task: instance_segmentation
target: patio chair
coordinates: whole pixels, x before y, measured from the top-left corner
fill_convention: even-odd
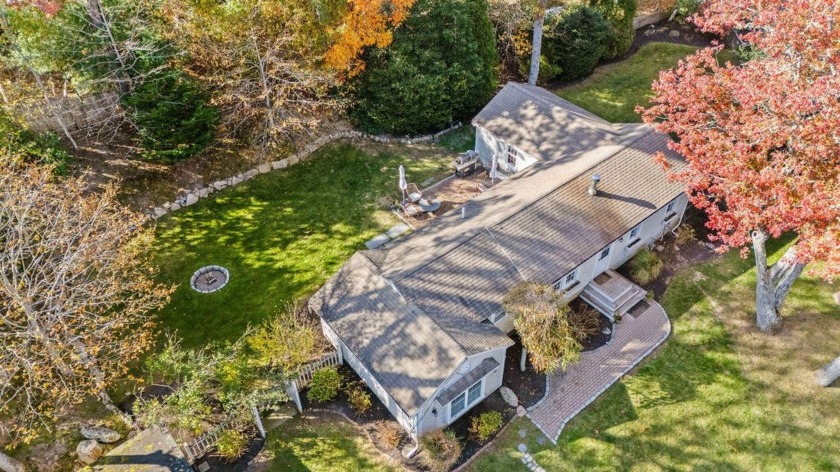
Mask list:
[[[408,183],[405,191],[407,196],[406,201],[413,203],[417,203],[423,196],[423,195],[418,186],[414,183]]]

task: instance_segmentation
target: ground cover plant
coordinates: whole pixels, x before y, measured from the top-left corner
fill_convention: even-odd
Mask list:
[[[517,444],[524,442],[538,463],[547,470],[831,470],[840,467],[840,453],[831,440],[840,434],[840,420],[833,413],[840,405],[840,391],[818,387],[811,372],[836,355],[836,340],[840,332],[840,315],[830,296],[840,284],[829,285],[817,278],[806,277],[796,282],[786,306],[784,332],[770,338],[753,327],[753,289],[756,277],[752,262],[733,251],[719,258],[677,273],[661,301],[673,324],[673,333],[657,356],[647,362],[633,375],[622,379],[564,429],[557,446],[536,443],[537,431],[529,421],[521,418],[499,439],[495,448],[471,466],[472,471],[513,470],[521,465]],[[776,241],[770,249],[774,259],[780,258],[788,246]],[[529,433],[524,441],[517,433],[522,427]]]
[[[286,303],[312,293],[370,238],[396,224],[398,220],[380,203],[398,199],[397,166],[403,164],[410,179],[419,183],[448,175],[451,155],[448,151],[423,153],[410,158],[406,149],[396,148],[401,154],[379,150],[363,151],[347,143],[324,147],[306,161],[284,170],[259,176],[248,182],[222,192],[160,220],[156,230],[155,252],[161,281],[180,284],[171,301],[159,314],[161,326],[178,331],[186,348],[201,345],[213,339],[234,340],[240,336],[248,324],[256,325],[284,308]],[[195,270],[210,263],[226,267],[232,275],[228,285],[213,294],[199,294],[189,287],[190,276]]]

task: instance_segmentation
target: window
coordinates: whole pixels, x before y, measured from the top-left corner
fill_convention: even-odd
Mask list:
[[[573,283],[576,279],[576,271],[572,271],[572,272],[568,274],[565,278],[565,285],[568,286]]]
[[[454,419],[464,412],[468,408],[473,406],[482,398],[483,390],[483,379],[481,379],[451,401],[450,406],[450,420]]]
[[[631,240],[631,241],[635,239],[638,235],[640,232],[640,225],[639,225],[635,227],[630,231],[629,239]]]
[[[610,252],[610,247],[607,247],[601,252],[599,257],[599,261],[604,259],[609,256]]]
[[[519,152],[515,147],[508,145],[507,148],[507,153],[506,160],[509,165],[515,168],[517,167],[517,160],[519,157]]]
[[[666,209],[666,213],[670,213],[674,211],[676,205],[676,201],[672,201],[667,205]]]

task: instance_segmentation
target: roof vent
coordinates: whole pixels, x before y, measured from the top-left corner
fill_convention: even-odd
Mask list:
[[[597,187],[599,182],[601,181],[601,176],[598,174],[593,174],[591,178],[591,183],[588,190],[589,195],[594,196],[596,196],[598,191]]]

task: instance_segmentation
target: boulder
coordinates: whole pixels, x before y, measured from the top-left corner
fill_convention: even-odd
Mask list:
[[[676,38],[680,36],[680,32],[676,30],[673,30],[669,32],[669,37]]]
[[[102,446],[95,440],[84,440],[78,444],[76,450],[79,460],[80,461],[85,464],[92,464],[102,455],[103,451]]]
[[[168,209],[170,209],[171,205],[171,203],[169,202],[167,202],[163,204],[163,208]]]
[[[287,160],[289,165],[293,165],[297,163],[299,161],[299,157],[296,155],[291,155]]]
[[[271,165],[269,164],[263,164],[259,166],[258,165],[258,169],[259,173],[263,174],[268,173],[271,169]]]
[[[196,191],[195,194],[198,198],[205,198],[213,191],[209,188],[203,188]]]
[[[107,444],[116,442],[121,439],[121,434],[114,430],[105,427],[97,426],[82,426],[80,429],[80,433],[87,439],[95,440],[101,443],[105,443]]]
[[[154,214],[155,218],[159,218],[167,214],[168,212],[165,208],[159,207],[155,207],[153,211],[154,211]]]
[[[189,206],[194,204],[198,202],[199,199],[195,194],[192,193],[188,194],[187,195],[184,202],[184,206]]]
[[[257,169],[251,169],[244,173],[244,179],[250,179],[256,176],[259,172]]]
[[[833,296],[834,302],[838,305],[840,305],[840,292],[837,292],[833,294]]]
[[[175,211],[181,209],[181,205],[177,203],[173,203],[170,207],[170,211]]]
[[[242,175],[238,175],[236,176],[231,178],[231,185],[236,185],[240,183],[244,180]]]
[[[213,188],[217,190],[221,190],[227,187],[229,182],[225,181],[217,181],[212,184]]]
[[[274,161],[270,164],[273,170],[277,170],[286,167],[288,161],[282,160],[278,161]]]
[[[499,390],[500,394],[505,402],[512,407],[517,407],[519,404],[518,399],[515,393],[508,387],[502,386]]]

